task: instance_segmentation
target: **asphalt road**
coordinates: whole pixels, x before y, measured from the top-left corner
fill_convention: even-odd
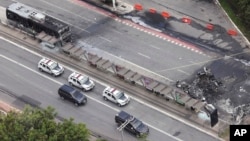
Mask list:
[[[22,2],[35,7],[67,22],[74,26],[73,32],[77,34],[81,38],[81,41],[94,47],[94,51],[103,50],[112,54],[126,59],[150,70],[165,76],[173,80],[179,80],[187,78],[204,64],[214,72],[215,76],[225,81],[225,85],[227,85],[226,91],[222,98],[216,97],[212,98],[212,103],[219,107],[223,110],[227,112],[231,107],[249,103],[248,95],[249,87],[249,81],[247,77],[249,69],[245,66],[245,62],[248,62],[249,57],[244,55],[234,56],[229,59],[227,58],[235,49],[242,51],[238,44],[233,44],[231,36],[228,41],[223,39],[228,39],[223,35],[217,36],[217,32],[213,33],[213,36],[207,36],[213,43],[222,45],[225,50],[230,50],[226,56],[217,61],[206,64],[204,61],[214,58],[201,55],[167,41],[162,40],[155,36],[147,34],[132,27],[126,25],[127,23],[118,22],[106,16],[105,12],[101,12],[96,9],[90,9],[84,5],[76,4],[69,0],[62,2],[57,0],[53,1],[37,0],[38,1],[24,0],[19,0]],[[211,20],[212,23],[217,24],[225,28],[232,28],[231,24],[225,16],[218,8],[208,1],[200,0],[177,0],[173,1],[155,0],[125,0],[134,3],[142,3],[147,9],[150,5],[159,11],[172,9],[170,13],[175,12],[180,12],[180,16],[186,15],[204,22]],[[206,35],[198,27],[198,31],[188,30],[187,26],[186,26],[181,23],[173,27],[175,30],[182,31],[196,38],[201,38],[201,36]],[[5,0],[0,0],[0,5],[5,7],[13,1]],[[220,52],[224,55],[225,51],[221,50],[216,51],[218,48],[210,47],[215,52]],[[230,99],[230,105],[225,105],[223,101]],[[243,86],[247,92],[239,92]],[[241,62],[234,60],[239,58]],[[214,101],[215,98],[219,102]],[[232,78],[234,80],[228,80]]]
[[[160,0],[126,0],[127,2],[132,3],[140,3],[144,5],[146,7],[152,7],[158,10],[159,11],[167,11],[171,13],[169,14],[174,14],[185,15],[202,21],[207,22],[211,22],[214,24],[222,25],[224,27],[232,27],[231,23],[229,22],[227,18],[215,4],[214,0],[176,0],[172,1]]]
[[[134,63],[147,69],[160,74],[172,80],[181,80],[188,77],[197,71],[201,66],[205,64],[204,62],[212,58],[205,55],[203,55],[174,43],[159,38],[154,35],[148,34],[135,28],[128,26],[129,22],[125,20],[125,23],[115,21],[115,20],[107,16],[107,13],[90,7],[83,4],[77,4],[70,0],[65,1],[57,0],[50,1],[42,0],[20,0],[18,1],[36,8],[62,20],[74,26],[73,32],[80,38],[81,44],[88,45],[92,47],[91,51],[95,53],[101,50],[110,53],[110,55],[114,55]],[[11,3],[11,1],[1,0],[1,6],[5,7]],[[142,30],[146,30],[143,27]]]
[[[65,118],[73,117],[76,122],[81,122],[86,123],[87,127],[94,131],[99,132],[105,135],[113,138],[117,140],[121,139],[121,134],[116,129],[116,125],[114,122],[114,115],[120,110],[124,110],[137,117],[150,126],[150,133],[147,140],[154,141],[169,141],[173,140],[198,141],[202,140],[209,141],[218,140],[210,136],[175,119],[170,118],[160,111],[150,108],[147,104],[133,99],[129,105],[120,108],[109,102],[103,101],[101,94],[106,84],[96,82],[96,86],[94,90],[85,94],[88,96],[88,101],[87,105],[80,107],[76,107],[71,103],[60,99],[56,93],[61,84],[67,83],[67,78],[72,71],[67,68],[62,76],[55,78],[47,74],[42,73],[37,70],[37,62],[42,58],[38,56],[21,49],[14,45],[0,39],[0,50],[1,54],[0,65],[2,66],[0,70],[0,87],[14,94],[20,98],[24,99],[35,105],[42,107],[51,106],[55,108],[59,115]],[[13,99],[4,95],[0,95],[1,100],[12,102],[14,105],[21,106],[17,99]],[[124,139],[128,141],[136,140],[136,138],[124,131]]]

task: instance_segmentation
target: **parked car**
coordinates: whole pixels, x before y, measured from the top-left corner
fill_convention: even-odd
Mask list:
[[[104,100],[108,101],[106,100],[108,100],[112,102],[117,104],[119,107],[120,105],[120,107],[125,105],[129,103],[130,101],[130,97],[122,91],[119,90],[115,88],[110,87],[106,87],[108,88],[105,88],[103,92],[103,96]]]
[[[126,126],[124,128],[124,129],[133,134],[137,137],[143,136],[144,135],[148,135],[149,131],[149,130],[148,126],[144,124],[144,123],[133,116],[124,111],[120,111],[119,113],[115,115],[115,121],[119,127],[118,128],[122,125]]]
[[[63,99],[69,100],[69,101],[73,102],[76,106],[84,104],[88,103],[87,102],[87,98],[84,94],[77,90],[72,87],[65,84],[61,86],[58,91],[59,96]]]
[[[39,61],[38,65],[38,69],[42,72],[46,72],[54,76],[58,76],[62,74],[64,72],[64,68],[58,63],[57,62],[47,58],[43,58]]]
[[[68,81],[71,86],[75,86],[85,91],[88,91],[94,88],[95,84],[90,78],[89,80],[89,77],[76,72],[74,72],[68,77]]]

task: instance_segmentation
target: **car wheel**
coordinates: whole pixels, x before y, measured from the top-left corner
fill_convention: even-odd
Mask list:
[[[59,97],[63,100],[64,100],[64,97],[62,96]]]
[[[86,98],[85,100],[84,98],[83,103],[86,104],[87,102]]]
[[[119,102],[118,105],[120,108],[122,106]]]
[[[72,86],[74,85],[70,82],[69,81],[70,86]]]
[[[105,97],[103,97],[105,101],[109,100],[104,96]]]
[[[43,72],[42,68],[39,68],[39,71]]]
[[[74,104],[77,108],[79,104],[76,102]]]
[[[139,138],[140,136],[140,134],[136,134],[136,137]]]
[[[81,89],[85,92],[88,91],[84,88]]]
[[[51,74],[55,77],[57,76],[55,74]]]

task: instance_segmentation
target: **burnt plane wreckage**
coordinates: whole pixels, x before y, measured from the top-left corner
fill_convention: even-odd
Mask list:
[[[213,99],[213,97],[216,97],[216,95],[221,94],[221,88],[223,87],[223,83],[217,79],[215,77],[211,72],[211,70],[210,70],[205,67],[204,68],[203,70],[198,72],[194,80],[190,83],[188,83],[184,81],[177,81],[176,83],[176,87],[182,89],[185,93],[189,94],[192,98],[197,99],[209,101]]]

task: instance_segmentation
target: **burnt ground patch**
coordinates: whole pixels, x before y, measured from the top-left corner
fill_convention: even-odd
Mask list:
[[[231,122],[235,123],[239,123],[243,118],[250,113],[250,104],[249,106],[250,100],[249,95],[250,89],[250,69],[249,71],[250,63],[250,58],[248,54],[243,54],[243,55],[231,57],[227,57],[214,61],[210,64],[199,70],[192,76],[185,80],[178,82],[176,86],[182,89],[192,97],[196,99],[200,99],[205,98],[207,102],[212,104],[216,106],[219,110],[221,116],[231,120]]]
[[[248,46],[243,47],[236,39],[231,36],[227,34],[227,29],[226,29],[220,25],[214,25],[214,30],[209,30],[205,28],[206,22],[198,19],[189,15],[193,20],[187,27],[191,30],[187,33],[185,33],[186,28],[182,28],[176,26],[176,24],[184,24],[181,19],[175,17],[171,17],[167,19],[163,18],[160,13],[150,13],[149,11],[139,12],[133,12],[128,14],[125,16],[139,17],[140,21],[150,26],[160,30],[165,34],[172,37],[194,44],[205,52],[213,52],[217,54],[221,57],[225,56],[225,58],[229,57],[228,59],[220,59],[212,62],[204,66],[209,69],[212,73],[212,77],[205,77],[201,80],[200,76],[197,76],[198,72],[204,71],[203,67],[199,70],[189,78],[181,81],[185,81],[189,84],[197,84],[192,89],[193,93],[197,92],[202,94],[202,96],[197,98],[205,97],[208,102],[220,107],[221,105],[218,104],[220,100],[229,100],[229,106],[236,107],[250,102],[250,99],[248,95],[248,91],[250,91],[249,72],[249,67],[246,63],[250,61],[250,56],[246,54],[240,55],[234,55],[241,52]],[[196,34],[195,33],[197,30],[203,33],[199,36],[192,36],[190,33]],[[218,88],[216,82],[217,83],[222,83]],[[204,2],[204,0],[197,0],[197,2]],[[211,3],[214,1],[210,0],[207,3]],[[221,108],[224,113],[225,109]],[[197,95],[190,95],[194,97]],[[172,8],[166,7],[168,9]],[[140,22],[136,23],[140,24]],[[216,86],[217,88],[213,88]],[[92,0],[85,0],[90,1]]]
[[[126,15],[128,15],[132,17],[139,17],[141,22],[143,22],[148,25],[155,28],[160,30],[165,34],[172,37],[177,38],[183,41],[191,43],[197,46],[202,49],[203,49],[204,52],[209,51],[215,52],[218,53],[225,55],[226,54],[231,54],[241,52],[242,50],[241,44],[234,38],[231,36],[227,34],[227,29],[226,29],[220,25],[212,25],[214,26],[213,30],[209,30],[205,27],[207,23],[203,23],[200,21],[192,20],[192,21],[188,26],[182,27],[180,27],[184,24],[188,24],[183,22],[181,18],[171,17],[167,19],[162,16],[161,13],[150,13],[149,11],[139,12],[134,11],[134,12]],[[194,34],[201,34],[197,32],[203,32],[203,34],[198,36],[191,35]],[[183,32],[186,30],[190,30],[190,32]],[[177,28],[176,25],[181,25]],[[205,37],[208,36],[210,37]]]

